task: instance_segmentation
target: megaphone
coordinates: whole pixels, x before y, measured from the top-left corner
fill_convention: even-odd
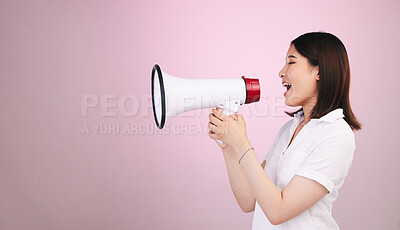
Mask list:
[[[166,121],[170,118],[184,112],[197,109],[216,107],[220,107],[225,115],[230,115],[238,112],[240,104],[247,104],[259,101],[260,97],[260,87],[258,79],[252,79],[244,77],[236,79],[188,79],[172,76],[162,71],[159,65],[155,64],[152,70],[151,78],[152,92],[152,98],[153,112],[156,125],[161,130],[164,126]]]

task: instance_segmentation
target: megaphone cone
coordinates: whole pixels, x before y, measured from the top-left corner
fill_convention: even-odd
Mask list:
[[[152,86],[152,98],[153,112],[156,124],[158,128],[162,129],[168,119],[180,113],[196,109],[215,107],[219,107],[223,109],[224,114],[229,115],[237,113],[240,105],[259,101],[260,97],[260,89],[259,80],[242,77],[237,79],[187,79],[172,76],[162,71],[157,63],[152,70],[151,82]]]

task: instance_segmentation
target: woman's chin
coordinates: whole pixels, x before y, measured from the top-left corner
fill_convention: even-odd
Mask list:
[[[298,103],[294,103],[293,101],[288,98],[285,98],[285,105],[291,107],[295,107],[299,106]]]
[[[291,106],[289,107],[293,106],[291,101],[286,97],[285,98],[285,105],[287,106]]]

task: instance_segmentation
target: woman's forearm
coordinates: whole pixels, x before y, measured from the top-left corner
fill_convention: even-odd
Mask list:
[[[281,220],[282,200],[282,193],[270,179],[259,164],[256,156],[254,150],[250,150],[244,157],[241,162],[240,167],[242,172],[242,176],[244,177],[248,187],[252,193],[254,198],[260,205],[264,213],[271,223],[276,224]],[[243,146],[239,147],[232,148],[235,157],[237,157],[249,146],[252,144],[244,144]]]
[[[249,212],[254,211],[255,203],[255,199],[253,194],[247,182],[243,171],[238,163],[238,159],[236,159],[235,155],[230,152],[230,149],[224,149],[223,152],[224,157],[227,169],[228,177],[230,182],[231,188],[234,194],[236,200],[243,212]]]

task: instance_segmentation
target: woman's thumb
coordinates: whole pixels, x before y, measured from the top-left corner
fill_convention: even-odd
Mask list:
[[[242,115],[240,114],[236,114],[238,120],[244,120]]]

